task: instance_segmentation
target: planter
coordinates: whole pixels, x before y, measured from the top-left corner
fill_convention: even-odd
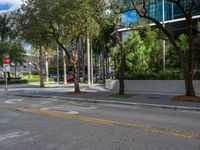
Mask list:
[[[185,85],[183,80],[125,80],[125,91],[130,92],[136,92],[153,93],[177,93],[184,94],[185,92]],[[119,81],[117,80],[113,80],[110,79],[106,80],[106,88],[107,88],[114,91],[118,91],[119,89]],[[197,95],[200,95],[200,80],[195,80],[193,81],[195,90]]]

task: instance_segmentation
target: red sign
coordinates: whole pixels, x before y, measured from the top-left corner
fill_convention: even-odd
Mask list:
[[[10,58],[4,58],[3,60],[3,64],[10,64]]]

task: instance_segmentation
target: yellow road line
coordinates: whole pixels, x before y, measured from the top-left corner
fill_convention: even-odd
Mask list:
[[[110,120],[100,119],[96,118],[88,117],[77,115],[73,115],[67,114],[63,112],[59,112],[46,110],[42,110],[29,108],[25,108],[18,106],[14,105],[4,104],[0,103],[0,108],[18,111],[25,112],[42,115],[49,116],[64,118],[82,121],[91,123],[107,125],[118,126],[131,128],[135,128],[152,133],[166,135],[180,137],[194,139],[200,139],[200,134],[198,131],[197,133],[193,132],[183,131],[179,130],[175,130],[163,128],[159,128],[147,125],[141,124],[137,124],[127,123]]]

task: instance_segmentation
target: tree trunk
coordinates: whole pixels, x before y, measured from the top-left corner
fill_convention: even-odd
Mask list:
[[[119,45],[120,49],[120,66],[119,81],[119,95],[123,95],[125,94],[124,90],[125,92],[125,86],[124,81],[125,73],[124,69],[125,71],[125,62],[126,64],[125,59],[125,51],[123,45],[120,40],[121,40],[120,37],[119,33],[117,31],[116,35],[117,41]]]
[[[40,57],[39,55],[40,59],[39,64],[39,68],[40,82],[40,87],[44,87],[43,73],[43,50],[41,46],[40,47],[39,51]]]
[[[175,48],[176,50],[177,48],[178,57],[181,65],[182,73],[183,71],[183,76],[185,84],[186,96],[196,96],[196,95],[193,84],[193,78],[194,72],[193,63],[191,62],[187,62],[187,60],[190,61],[190,60],[192,61],[189,55],[188,57],[189,58],[185,58],[184,54],[182,52],[184,51],[179,47],[177,46],[175,42],[173,44]],[[192,53],[191,52],[191,50],[189,46],[189,53]],[[190,55],[191,55],[191,54],[188,54]]]
[[[115,76],[116,72],[115,71],[117,68],[117,60],[114,56],[114,63],[113,76],[114,80],[116,77]]]
[[[100,71],[99,69],[100,72],[99,75],[100,73],[100,80],[103,80],[103,55],[101,51],[99,60],[100,64],[100,69],[99,67]]]
[[[124,49],[121,47],[120,48],[120,54],[121,52],[120,60],[121,58],[120,63],[120,70],[119,81],[120,85],[119,83],[120,86],[119,91],[119,95],[124,95],[125,86],[124,83],[124,73],[125,59]]]
[[[98,81],[97,77],[98,79],[98,73],[97,69],[98,71],[97,66],[97,54],[95,54],[95,80],[96,84]]]
[[[78,54],[77,58],[78,56],[77,63],[78,67],[77,65],[78,71],[78,75],[77,73],[79,82],[80,80],[80,47],[81,46],[77,47],[77,56]],[[80,42],[79,44],[80,40],[79,39],[77,43],[79,46]]]
[[[103,59],[102,63],[103,73],[103,83],[105,83],[105,55],[103,50],[102,61]]]
[[[85,61],[84,58],[85,60],[84,53],[84,48],[82,48],[82,74],[83,82],[85,82]]]
[[[185,86],[186,92],[186,96],[196,96],[196,95],[193,84],[193,76],[191,72],[187,71],[184,73]]]
[[[74,84],[75,92],[80,92],[79,82],[78,75],[78,51],[77,47],[78,39],[80,38],[77,38],[72,41],[73,43],[72,59],[73,68],[73,72]]]
[[[183,72],[185,81],[186,95],[187,96],[196,96],[196,95],[193,84],[194,68],[194,46],[193,48],[194,40],[193,32],[192,19],[192,13],[191,13],[186,17],[187,25],[188,39],[189,50],[188,51],[188,56],[186,56],[186,61],[184,61],[186,66],[186,67],[182,68],[184,69]]]
[[[17,78],[17,63],[15,61],[15,78]]]
[[[85,50],[84,52],[83,39],[83,38],[81,35],[80,39],[81,43],[81,48],[82,62],[82,68],[81,66],[82,70],[82,79],[83,77],[82,82],[85,82],[85,58],[84,54]]]
[[[109,62],[108,57],[108,51],[106,49],[106,79],[110,78],[109,77],[109,63],[108,60]]]
[[[93,75],[94,71],[93,58],[93,48],[92,44],[93,44],[91,39],[91,46],[90,57],[91,55],[90,61],[91,65],[90,63],[91,67],[91,78],[90,76],[91,80],[91,84],[93,85],[94,80],[93,76],[94,78],[94,73]]]
[[[66,62],[67,60],[66,53],[63,49],[63,65],[64,69],[63,67],[64,73],[64,84],[67,84],[67,67]]]

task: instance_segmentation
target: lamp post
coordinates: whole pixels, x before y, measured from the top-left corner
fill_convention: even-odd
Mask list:
[[[165,65],[166,57],[165,59],[166,55],[166,42],[164,38],[163,40],[163,70],[164,72],[166,68],[165,66],[166,64]],[[165,26],[165,0],[162,0],[162,22],[164,28]]]
[[[91,85],[91,48],[90,50],[91,46],[90,43],[89,30],[87,33],[87,50],[88,64],[88,68],[87,66],[88,70],[88,85]]]

